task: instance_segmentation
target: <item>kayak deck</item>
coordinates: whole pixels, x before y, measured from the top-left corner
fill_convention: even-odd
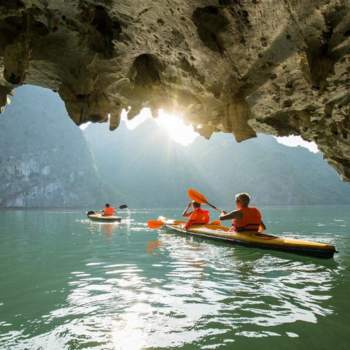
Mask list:
[[[254,231],[234,232],[229,232],[229,228],[217,225],[199,225],[193,226],[186,230],[184,229],[185,221],[177,220],[172,220],[162,216],[157,219],[162,222],[166,228],[173,231],[228,243],[233,244],[237,244],[252,247],[281,251],[327,259],[333,258],[335,252],[337,252],[334,246],[329,244],[317,243],[287,238],[279,237]]]

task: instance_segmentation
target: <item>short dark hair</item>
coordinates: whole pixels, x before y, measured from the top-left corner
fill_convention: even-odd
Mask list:
[[[106,202],[105,207],[110,207],[110,205],[111,204],[107,203]]]
[[[198,208],[202,205],[200,203],[193,201],[193,206],[194,208]]]

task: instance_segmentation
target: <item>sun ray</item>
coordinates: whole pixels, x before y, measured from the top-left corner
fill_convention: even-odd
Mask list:
[[[160,108],[157,118],[153,119],[158,126],[159,127],[164,128],[172,140],[183,145],[183,146],[187,146],[193,142],[199,135],[199,133],[195,132],[193,125],[185,125],[182,118],[172,115],[167,114]],[[127,118],[127,112],[123,110],[122,116],[122,120],[125,122],[128,129],[132,130],[142,123],[146,121],[147,119],[152,118],[151,109],[144,108],[138,116],[129,121]]]

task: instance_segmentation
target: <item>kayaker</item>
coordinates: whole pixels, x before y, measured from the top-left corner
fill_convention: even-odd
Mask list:
[[[232,226],[230,230],[231,232],[236,231],[236,232],[249,231],[258,231],[260,232],[266,229],[266,227],[261,218],[262,217],[260,212],[257,208],[253,207],[249,207],[250,200],[250,196],[246,193],[240,193],[235,196],[235,200],[237,209],[229,213],[223,210],[220,216],[220,220],[228,220],[232,219]]]
[[[189,218],[184,228],[187,229],[191,226],[194,225],[204,224],[208,224],[210,220],[209,213],[209,211],[201,209],[201,204],[194,201],[192,201],[188,203],[188,205],[181,216],[185,217]],[[190,208],[193,208],[193,210],[189,212]]]
[[[105,216],[111,216],[115,213],[117,213],[117,211],[115,211],[115,210],[112,206],[111,207],[109,203],[106,203],[105,206],[104,210],[102,210],[102,215]]]

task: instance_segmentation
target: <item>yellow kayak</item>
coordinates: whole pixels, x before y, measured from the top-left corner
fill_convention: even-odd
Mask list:
[[[275,250],[288,252],[303,255],[311,256],[319,258],[328,259],[332,258],[337,251],[333,245],[327,244],[310,242],[287,238],[279,237],[254,231],[234,232],[229,232],[229,228],[218,225],[195,225],[186,230],[184,229],[185,221],[168,219],[168,218],[161,216],[158,219],[166,228],[173,231],[228,243],[242,245],[252,247]]]
[[[98,213],[92,212],[94,211],[89,211],[88,213],[87,211],[87,216],[91,221],[106,222],[120,222],[122,218],[117,216],[105,216]]]

